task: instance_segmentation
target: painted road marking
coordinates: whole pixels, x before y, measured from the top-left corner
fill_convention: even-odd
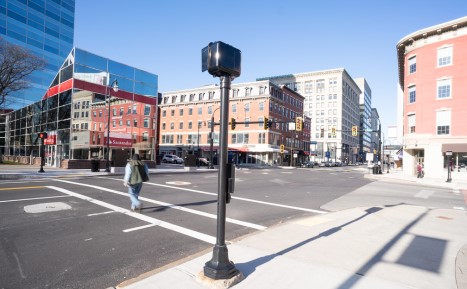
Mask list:
[[[122,208],[99,200],[94,199],[90,197],[83,195],[61,188],[53,186],[46,186],[49,188],[92,203],[112,210],[116,212],[119,212],[140,220],[147,222],[151,224],[156,225],[169,230],[186,235],[211,244],[215,244],[216,238],[212,236],[179,226],[153,218],[148,216],[133,212],[127,209]]]
[[[42,197],[34,198],[20,199],[8,200],[0,201],[0,203],[15,202],[23,201],[38,200],[46,199],[57,198],[61,198],[68,197],[70,196],[66,196],[60,195],[61,196],[56,196]]]
[[[0,190],[16,190],[31,189],[44,188],[44,186],[31,186],[29,187],[21,187],[5,188],[0,188]]]
[[[257,200],[239,197],[233,196],[230,198],[237,200],[262,204],[272,206],[285,208],[290,209],[303,211],[320,214],[325,214],[329,212],[324,211],[305,208],[285,205],[269,202],[265,202]],[[193,192],[197,193],[202,194],[212,195],[217,197],[217,193],[213,193],[185,188],[171,186],[160,184],[153,183],[149,182],[146,182],[145,184],[175,189]],[[56,180],[59,181],[63,181],[61,180]]]
[[[88,214],[88,216],[96,216],[108,214],[113,213],[115,213],[115,211],[108,211],[99,213]]]
[[[217,219],[217,215],[204,212],[172,204],[160,201],[155,200],[145,197],[139,197],[140,200],[147,202],[161,205],[167,207],[179,210],[198,215],[206,217],[213,219]],[[124,196],[128,196],[129,194],[118,191],[97,186],[79,183],[61,179],[57,179],[56,181],[69,183],[72,184],[89,187],[105,191]],[[243,226],[248,227],[259,230],[265,230],[267,227],[255,224],[234,219],[230,218],[226,218],[226,222],[227,222]],[[147,182],[144,184],[152,184]]]
[[[123,232],[127,233],[125,232],[130,232],[143,229],[155,226],[155,224],[150,224],[146,225],[137,227],[124,230],[123,231]]]
[[[416,195],[415,193],[414,197],[419,198],[428,199],[434,192],[435,191],[427,190],[420,190]]]

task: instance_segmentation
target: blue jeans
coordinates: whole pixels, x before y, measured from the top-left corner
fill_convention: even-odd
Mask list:
[[[138,200],[140,191],[141,191],[143,183],[139,183],[128,187],[128,192],[132,205],[131,203],[131,208],[134,209],[138,208],[140,207],[142,203]]]

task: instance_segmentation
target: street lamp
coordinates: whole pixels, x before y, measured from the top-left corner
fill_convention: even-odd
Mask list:
[[[111,84],[106,90],[108,90],[108,97],[106,97],[106,98],[108,102],[108,110],[107,129],[107,146],[106,163],[106,167],[105,171],[110,173],[110,164],[109,160],[110,154],[110,127],[111,107],[111,88],[115,91],[113,92],[118,92],[119,87],[118,86],[118,81],[115,79]]]

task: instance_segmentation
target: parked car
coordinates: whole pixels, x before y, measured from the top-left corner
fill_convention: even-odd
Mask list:
[[[210,162],[205,158],[198,158],[199,165],[202,166],[210,166]]]
[[[175,155],[167,154],[163,156],[162,161],[164,163],[181,164],[183,163],[183,159]]]
[[[313,168],[315,164],[313,163],[315,162],[310,161],[306,161],[302,163],[301,166],[304,167],[309,168]]]

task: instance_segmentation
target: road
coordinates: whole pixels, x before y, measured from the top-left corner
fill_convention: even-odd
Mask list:
[[[151,181],[145,184],[142,191],[144,208],[140,214],[129,211],[130,202],[120,176],[108,177],[66,178],[36,181],[2,182],[0,192],[0,273],[0,288],[106,288],[190,256],[211,250],[216,237],[217,187],[217,173],[172,173],[151,175]],[[373,182],[364,178],[362,172],[345,167],[329,169],[242,169],[236,171],[235,193],[227,209],[226,240],[231,243],[235,239],[297,217],[322,214],[352,207],[372,205],[389,205],[404,203],[460,209],[465,207],[462,197],[454,192],[443,189],[396,183]]]

